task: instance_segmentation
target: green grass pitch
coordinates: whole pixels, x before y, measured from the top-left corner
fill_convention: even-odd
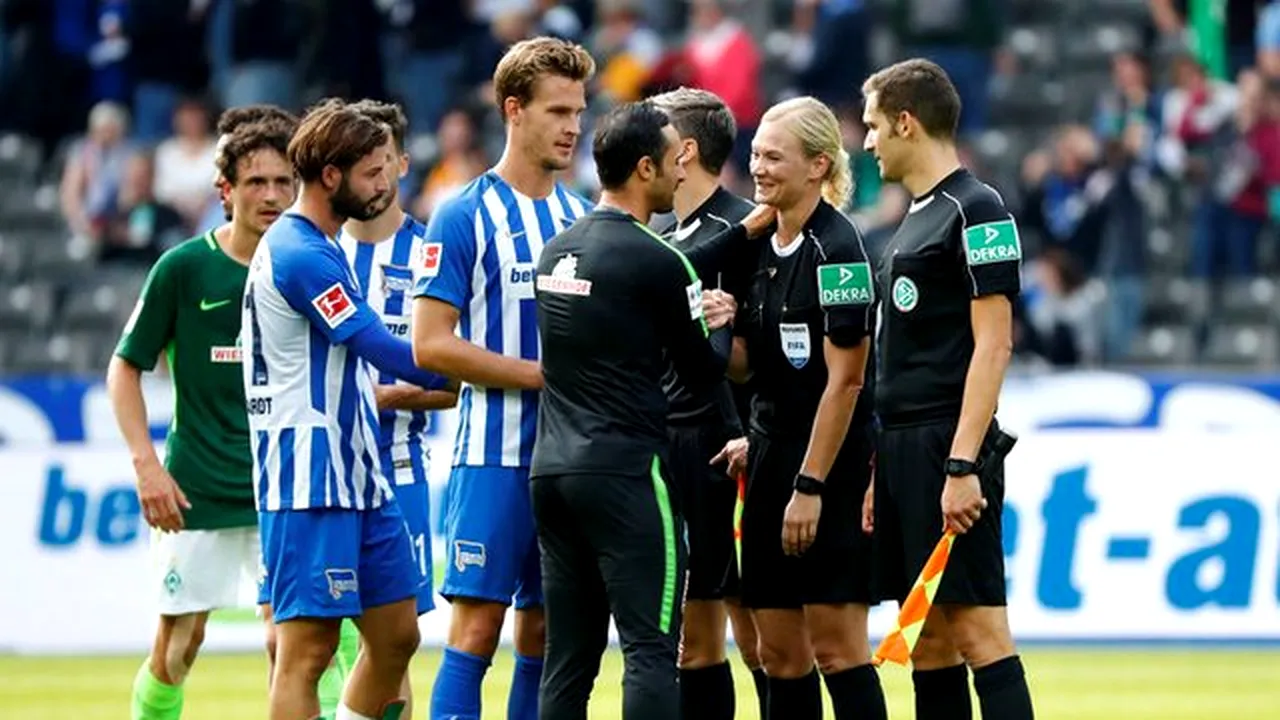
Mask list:
[[[1280,705],[1280,650],[1152,649],[1054,649],[1035,647],[1024,651],[1039,720],[1220,720],[1273,717]],[[118,720],[128,717],[130,687],[141,657],[32,657],[0,656],[0,718],[31,720]],[[265,660],[258,655],[212,655],[199,659],[187,684],[184,720],[265,719]],[[606,657],[592,702],[590,717],[594,720],[620,719],[621,656],[613,649]],[[512,669],[511,651],[501,650],[486,678],[484,718],[505,719],[505,702]],[[913,718],[909,671],[893,666],[882,671],[892,719]],[[425,699],[441,657],[438,650],[425,650],[414,660],[413,677],[417,697]],[[735,663],[740,720],[754,720],[757,716],[750,677]],[[414,712],[415,719],[427,717],[422,704]]]

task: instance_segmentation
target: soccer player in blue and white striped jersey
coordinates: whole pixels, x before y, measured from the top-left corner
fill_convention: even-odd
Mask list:
[[[383,470],[378,447],[379,423],[370,367],[429,390],[446,386],[444,378],[414,368],[410,346],[392,335],[368,305],[334,236],[347,218],[369,219],[384,210],[390,189],[386,127],[335,99],[313,108],[303,120],[287,150],[302,187],[297,204],[265,234],[252,260],[245,290],[243,320],[244,376],[254,465],[254,481],[269,598],[279,633],[270,707],[270,720],[309,720],[319,713],[315,684],[332,657],[342,618],[356,618],[365,645],[336,714],[337,720],[399,717],[401,681],[419,641],[416,606],[421,577],[404,520]]]
[[[396,105],[367,100],[353,104],[352,108],[387,126],[391,136],[384,148],[393,159],[387,165],[390,190],[384,210],[371,219],[348,218],[337,239],[355,274],[355,279],[369,305],[395,337],[408,337],[411,317],[412,260],[420,254],[427,227],[403,211],[399,203],[398,183],[407,172],[409,159],[403,145],[408,123],[403,111]],[[379,371],[374,389],[379,415],[379,448],[382,464],[410,533],[423,581],[418,594],[417,610],[421,616],[434,608],[428,473],[429,457],[426,445],[430,411],[453,407],[457,401],[456,389],[425,390]],[[354,663],[357,651],[352,624],[345,622],[335,664],[321,681],[320,698],[324,718],[331,718],[347,674]],[[412,700],[408,674],[402,686],[402,695]],[[403,717],[412,717],[412,702],[408,702]]]
[[[508,720],[534,720],[545,636],[539,558],[528,484],[542,378],[534,296],[534,270],[544,245],[588,210],[588,203],[556,182],[555,173],[570,169],[585,106],[585,85],[595,71],[592,57],[582,47],[547,37],[514,44],[497,66],[492,84],[508,130],[502,160],[445,204],[430,218],[427,241],[416,268],[413,340],[417,365],[462,381],[459,428],[446,499],[447,567],[441,593],[453,606],[448,645],[434,688],[430,718],[479,719],[481,682],[497,646],[505,612],[514,599],[516,668],[508,705]]]

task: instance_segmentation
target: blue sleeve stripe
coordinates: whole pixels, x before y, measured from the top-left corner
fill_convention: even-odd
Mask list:
[[[325,413],[327,405],[327,392],[326,381],[328,370],[328,356],[331,346],[328,340],[316,326],[310,324],[308,336],[310,380],[309,387],[310,400],[312,409],[319,413]]]
[[[293,508],[295,500],[296,480],[295,454],[296,432],[294,428],[290,427],[281,430],[278,437],[279,444],[280,474],[280,504],[282,508]]]
[[[310,473],[311,479],[309,493],[309,506],[313,508],[328,507],[333,476],[331,463],[328,461],[330,452],[327,429],[323,427],[313,427],[311,431],[310,446]]]

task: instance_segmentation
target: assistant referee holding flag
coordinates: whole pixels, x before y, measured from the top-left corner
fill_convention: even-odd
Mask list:
[[[661,383],[669,358],[686,385],[704,391],[724,378],[731,339],[727,326],[735,310],[731,300],[711,292],[704,317],[704,294],[694,268],[682,254],[643,225],[652,213],[669,211],[684,170],[678,162],[680,139],[665,114],[650,102],[616,107],[597,127],[592,147],[603,191],[599,206],[545,246],[537,267],[535,287],[545,380],[531,471],[531,496],[542,557],[547,633],[545,668],[539,697],[542,720],[584,719],[613,614],[625,658],[623,718],[662,720],[681,716],[676,664],[685,559],[682,520],[670,501],[673,494],[665,469],[667,400]],[[708,321],[718,329],[708,341]]]
[[[866,148],[876,155],[884,180],[901,183],[914,196],[908,213],[888,245],[876,274],[880,308],[876,408],[881,424],[874,492],[874,543],[881,597],[903,600],[945,528],[960,533],[912,658],[918,720],[971,719],[966,665],[972,670],[984,720],[1028,720],[1034,716],[1027,684],[1008,624],[1001,524],[1004,484],[1002,459],[992,452],[1000,432],[993,416],[1012,346],[1012,300],[1019,293],[1021,250],[1016,224],[997,193],[961,167],[954,142],[961,105],[956,90],[940,66],[924,60],[907,60],[876,73],[864,83]]]

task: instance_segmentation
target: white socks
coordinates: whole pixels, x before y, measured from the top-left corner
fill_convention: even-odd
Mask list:
[[[344,704],[339,704],[335,714],[335,720],[378,720],[375,718],[371,718],[357,713],[350,709]]]

